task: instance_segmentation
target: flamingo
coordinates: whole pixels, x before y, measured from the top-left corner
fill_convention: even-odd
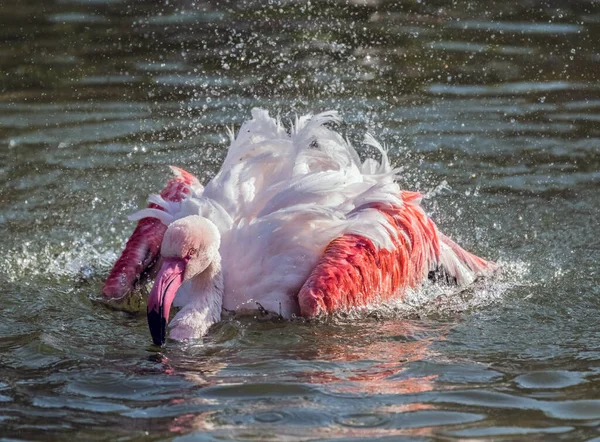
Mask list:
[[[298,117],[289,130],[265,110],[253,109],[251,119],[242,124],[237,136],[229,130],[230,145],[220,171],[205,187],[190,172],[173,167],[174,176],[159,195],[149,195],[149,206],[128,218],[139,223],[106,280],[102,295],[109,300],[124,299],[141,276],[154,268],[159,268],[147,301],[147,316],[153,343],[163,346],[169,326],[169,337],[176,340],[201,338],[212,325],[221,320],[222,311],[258,310],[272,312],[285,318],[300,316],[307,318],[403,298],[409,289],[418,287],[427,279],[441,279],[463,286],[495,270],[495,264],[469,253],[440,232],[421,206],[422,194],[400,189],[395,179],[400,171],[392,168],[386,150],[369,134],[364,142],[380,151],[381,161],[369,158],[361,162],[354,148],[333,127],[341,121],[336,111]],[[181,308],[169,323],[171,305]]]

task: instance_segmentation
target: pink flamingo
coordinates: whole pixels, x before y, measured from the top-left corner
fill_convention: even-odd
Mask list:
[[[204,188],[193,175],[174,167],[175,176],[159,195],[150,195],[150,206],[131,216],[130,220],[139,220],[138,225],[109,275],[102,294],[108,299],[120,299],[127,295],[140,275],[155,266],[160,268],[148,299],[148,321],[154,344],[164,344],[171,305],[181,307],[169,324],[171,339],[184,340],[203,336],[211,325],[220,321],[222,310],[261,309],[289,318],[299,315],[307,318],[402,298],[407,289],[419,287],[428,277],[442,277],[459,285],[469,284],[478,276],[492,272],[496,264],[468,253],[440,232],[420,206],[421,194],[400,190],[385,149],[368,135],[364,142],[380,150],[381,162],[369,158],[362,163],[353,147],[327,124],[340,121],[336,112],[329,112],[297,119],[289,132],[265,111],[253,109],[253,118],[242,125],[236,138],[230,131],[231,143],[220,171]]]

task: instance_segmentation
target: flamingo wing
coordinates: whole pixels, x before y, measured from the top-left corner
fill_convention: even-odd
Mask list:
[[[429,275],[442,274],[460,285],[468,284],[478,277],[495,269],[495,264],[467,252],[447,237],[439,232],[436,226],[419,205],[420,194],[412,192],[401,192],[403,205],[371,204],[359,210],[377,210],[388,219],[392,229],[388,231],[391,247],[378,247],[369,237],[354,233],[346,233],[330,242],[325,251],[298,294],[298,299],[301,315],[309,318],[321,314],[379,303],[391,299],[403,299],[407,288],[417,288]]]
[[[106,281],[102,292],[105,299],[112,300],[122,299],[128,294],[143,275],[148,273],[156,262],[159,256],[162,239],[167,228],[165,224],[155,217],[145,217],[140,219],[134,231],[127,242],[125,248],[113,266]],[[195,188],[201,187],[197,178],[190,173],[180,168],[171,167],[175,177],[171,178],[159,195],[164,202],[179,202]],[[148,206],[150,210],[168,212],[168,209],[152,201]]]

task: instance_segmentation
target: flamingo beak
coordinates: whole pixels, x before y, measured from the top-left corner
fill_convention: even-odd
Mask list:
[[[187,263],[187,259],[177,258],[168,258],[164,260],[161,268],[158,273],[153,287],[148,298],[148,302],[147,317],[152,339],[155,345],[162,346],[166,340],[166,329],[169,318],[170,309],[176,294],[183,281]]]

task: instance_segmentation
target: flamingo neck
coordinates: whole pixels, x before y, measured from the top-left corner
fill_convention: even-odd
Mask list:
[[[182,340],[200,338],[207,333],[208,329],[214,324],[220,321],[224,288],[223,278],[221,266],[220,258],[211,263],[204,271],[191,279],[191,295],[188,302],[177,314],[170,323],[171,330],[170,337],[177,340]]]

